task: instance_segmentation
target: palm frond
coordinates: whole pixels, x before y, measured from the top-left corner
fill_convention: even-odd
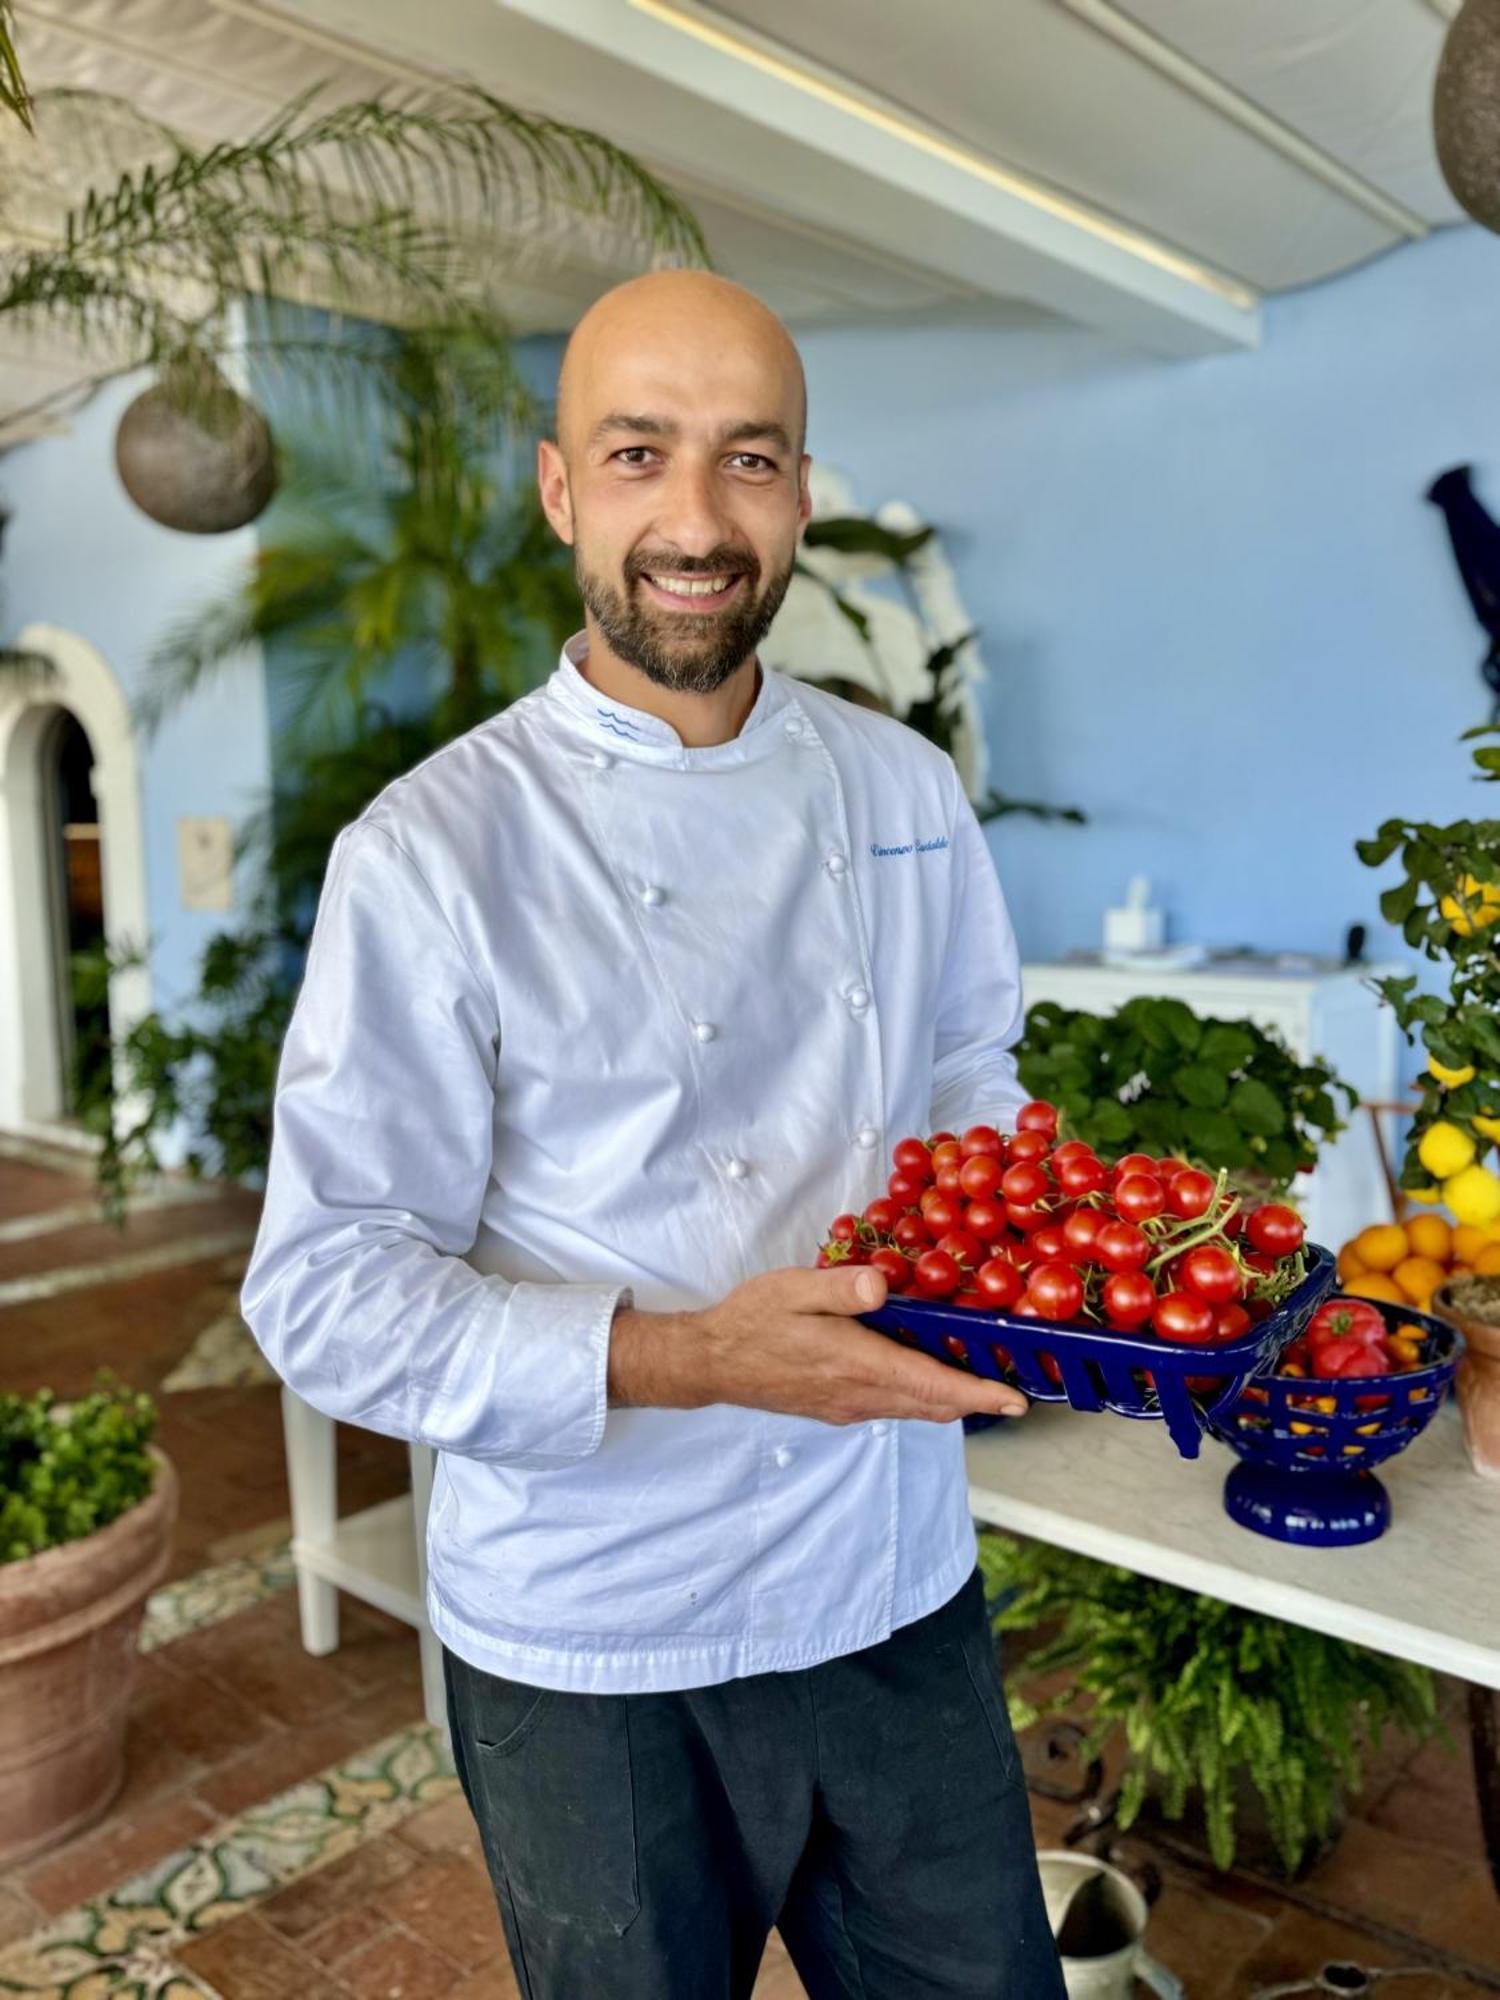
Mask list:
[[[0,4],[0,105],[17,117],[28,130],[34,132],[32,100],[21,70],[13,39],[13,9],[7,4]]]

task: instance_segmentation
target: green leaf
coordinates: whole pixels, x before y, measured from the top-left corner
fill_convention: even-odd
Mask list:
[[[1251,1078],[1237,1083],[1230,1094],[1229,1108],[1232,1115],[1246,1131],[1269,1138],[1284,1131],[1287,1121],[1284,1105],[1266,1085]]]
[[[1233,1166],[1243,1163],[1246,1153],[1240,1130],[1233,1118],[1220,1111],[1203,1110],[1191,1107],[1184,1111],[1182,1118],[1183,1129],[1195,1156],[1210,1167]]]
[[[1236,1071],[1252,1058],[1256,1045],[1255,1036],[1239,1025],[1215,1021],[1208,1024],[1196,1053],[1198,1063],[1211,1065],[1228,1073]]]
[[[1420,886],[1417,882],[1409,880],[1383,892],[1379,900],[1380,913],[1387,921],[1396,924],[1402,924],[1415,908],[1419,894]]]
[[[1229,1095],[1229,1082],[1225,1071],[1200,1061],[1183,1067],[1175,1075],[1176,1092],[1186,1103],[1205,1109],[1215,1110],[1223,1107]]]

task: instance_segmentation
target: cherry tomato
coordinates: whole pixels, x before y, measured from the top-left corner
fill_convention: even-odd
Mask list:
[[[896,1246],[906,1251],[925,1249],[932,1241],[923,1218],[916,1214],[908,1213],[900,1216],[891,1232]]]
[[[937,1169],[934,1179],[934,1185],[942,1193],[956,1197],[960,1196],[962,1191],[961,1166],[951,1163],[946,1163]]]
[[[1003,1233],[1007,1220],[1003,1202],[989,1199],[967,1201],[962,1208],[961,1226],[988,1244]]]
[[[1030,1162],[1022,1162],[1006,1168],[1000,1183],[1000,1188],[1007,1202],[1023,1207],[1032,1207],[1051,1191],[1047,1174],[1040,1166]]]
[[[931,1160],[934,1177],[941,1168],[946,1165],[961,1166],[963,1156],[959,1143],[955,1138],[934,1143],[931,1148]]]
[[[869,1260],[871,1267],[878,1270],[886,1277],[890,1291],[904,1291],[911,1285],[914,1275],[914,1263],[898,1249],[891,1247],[883,1247],[873,1252]]]
[[[1114,1187],[1114,1203],[1119,1215],[1127,1221],[1142,1223],[1161,1214],[1166,1204],[1166,1192],[1159,1180],[1151,1175],[1132,1173],[1117,1178]]]
[[[934,1242],[949,1230],[960,1226],[961,1210],[958,1201],[933,1189],[925,1194],[921,1204],[921,1215]]]
[[[957,1306],[981,1310],[991,1310],[989,1303],[984,1294],[973,1288],[961,1289],[952,1295],[950,1303]]]
[[[964,1161],[959,1170],[959,1182],[962,1192],[971,1199],[993,1196],[999,1188],[1003,1177],[1007,1170],[997,1155],[975,1154]]]
[[[997,1129],[990,1125],[978,1124],[967,1129],[960,1142],[964,1158],[981,1155],[999,1158],[1003,1152],[1004,1141]]]
[[[957,1143],[957,1135],[949,1131],[941,1131],[930,1135],[927,1143],[930,1151],[942,1144]]]
[[[1192,1344],[1205,1344],[1212,1339],[1215,1321],[1214,1309],[1203,1300],[1185,1292],[1173,1291],[1160,1300],[1152,1312],[1152,1327],[1165,1340]]]
[[[1193,1219],[1206,1214],[1213,1200],[1216,1184],[1213,1178],[1200,1170],[1189,1168],[1173,1174],[1167,1184],[1167,1206],[1173,1216],[1182,1219]]]
[[[1035,1301],[1030,1297],[1029,1292],[1024,1294],[1009,1310],[1013,1317],[1031,1320],[1041,1319],[1043,1315]]]
[[[918,1258],[915,1268],[916,1289],[922,1295],[932,1297],[945,1297],[958,1290],[963,1275],[956,1261],[946,1253],[933,1247]]]
[[[1279,1258],[1271,1252],[1253,1249],[1243,1253],[1243,1260],[1247,1267],[1263,1275],[1270,1275],[1276,1272],[1279,1264]]]
[[[1054,1148],[1050,1156],[1055,1169],[1066,1161],[1076,1158],[1092,1158],[1096,1156],[1092,1147],[1082,1140],[1069,1140]]]
[[[1167,1156],[1157,1162],[1157,1177],[1167,1183],[1179,1173],[1190,1170],[1190,1162],[1178,1156]]]
[[[1109,1173],[1102,1163],[1091,1154],[1075,1154],[1060,1163],[1055,1153],[1051,1163],[1059,1188],[1070,1197],[1075,1199],[1105,1190],[1109,1184]]]
[[[993,1256],[979,1266],[975,1283],[992,1309],[1004,1310],[1020,1297],[1024,1289],[1023,1280],[1014,1263],[1004,1256]]]
[[[1126,1220],[1106,1220],[1097,1232],[1094,1243],[1094,1254],[1099,1262],[1112,1272],[1141,1271],[1150,1260],[1152,1253],[1152,1242],[1138,1226]]]
[[[913,1175],[898,1170],[892,1172],[887,1181],[887,1194],[901,1210],[915,1208],[924,1189],[929,1183]]]
[[[1216,1218],[1219,1231],[1227,1238],[1238,1239],[1243,1236],[1246,1217],[1244,1202],[1228,1196],[1217,1212]]]
[[[967,1365],[969,1360],[968,1350],[964,1342],[958,1335],[946,1334],[942,1336],[944,1346],[952,1358],[957,1362]]]
[[[901,1139],[893,1150],[893,1163],[899,1171],[922,1182],[930,1181],[933,1173],[931,1148],[918,1136]]]
[[[1028,1236],[1054,1219],[1046,1207],[1028,1205],[1007,1201],[1006,1206],[1007,1219],[1012,1227]]]
[[[1034,1132],[1019,1132],[1005,1142],[1005,1158],[1012,1163],[1038,1161],[1046,1157],[1050,1150],[1048,1141],[1044,1135]]]
[[[1080,1207],[1068,1216],[1061,1228],[1070,1254],[1075,1261],[1087,1262],[1093,1259],[1097,1235],[1107,1219],[1100,1210]]]
[[[1075,1318],[1083,1306],[1084,1286],[1077,1272],[1070,1264],[1052,1261],[1038,1263],[1030,1272],[1027,1287],[1027,1296],[1034,1301],[1043,1317],[1056,1322]]]
[[[1305,1235],[1304,1223],[1290,1207],[1278,1204],[1264,1204],[1251,1212],[1246,1221],[1245,1233],[1254,1248],[1279,1257],[1290,1255],[1302,1245]]]
[[[1232,1257],[1225,1251],[1212,1245],[1200,1245],[1185,1253],[1176,1263],[1174,1275],[1178,1284],[1213,1306],[1225,1306],[1237,1300],[1243,1289],[1241,1274]]]
[[[829,1235],[836,1242],[851,1243],[857,1240],[860,1218],[850,1212],[837,1216],[830,1227]]]
[[[870,1201],[864,1211],[863,1220],[880,1235],[890,1235],[902,1212],[896,1203],[887,1196]]]
[[[1031,1245],[1033,1258],[1040,1263],[1059,1263],[1072,1264],[1074,1260],[1065,1233],[1064,1226],[1050,1222],[1032,1234]]]
[[[1141,1271],[1121,1271],[1112,1275],[1106,1280],[1102,1290],[1102,1301],[1105,1312],[1111,1324],[1125,1330],[1134,1330],[1145,1325],[1151,1318],[1158,1302],[1158,1294],[1150,1279]]]
[[[1112,1175],[1116,1182],[1132,1173],[1143,1173],[1153,1178],[1157,1178],[1157,1161],[1144,1153],[1137,1152],[1127,1154],[1113,1164]]]
[[[1050,1103],[1039,1099],[1024,1105],[1016,1117],[1016,1131],[1039,1131],[1050,1139],[1056,1135],[1058,1120],[1057,1109]]]
[[[1215,1344],[1236,1340],[1251,1330],[1253,1323],[1249,1314],[1241,1304],[1232,1302],[1220,1306],[1216,1311],[1213,1338]]]
[[[983,1258],[983,1247],[977,1237],[961,1227],[956,1227],[943,1235],[936,1244],[936,1248],[952,1257],[962,1267],[973,1268]]]

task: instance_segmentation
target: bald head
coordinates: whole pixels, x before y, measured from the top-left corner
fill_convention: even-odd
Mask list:
[[[804,450],[807,412],[805,379],[800,356],[784,324],[754,293],[726,278],[700,270],[674,269],[643,274],[611,288],[584,313],[567,340],[559,375],[556,412],[558,442],[568,460],[584,449],[596,426],[613,415],[655,413],[657,404],[639,400],[659,382],[675,390],[743,402],[742,423],[765,419],[783,428],[787,455],[799,458]]]

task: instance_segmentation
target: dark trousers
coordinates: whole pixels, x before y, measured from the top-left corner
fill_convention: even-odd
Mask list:
[[[765,1673],[685,1692],[593,1695],[541,1690],[476,1669],[444,1648],[448,1709],[458,1774],[481,1836],[517,1979],[525,2000],[747,2000],[771,1925],[776,1924],[812,2000],[1062,2000],[1064,1986],[1042,1901],[1026,1795],[977,1573],[941,1608],[865,1649],[805,1670]]]

